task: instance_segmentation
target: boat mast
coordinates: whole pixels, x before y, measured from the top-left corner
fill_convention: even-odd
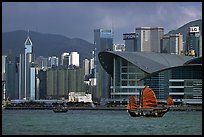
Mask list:
[[[142,89],[140,89],[139,92],[139,99],[140,103],[139,101],[140,105],[140,108],[143,108],[143,100],[142,93]]]

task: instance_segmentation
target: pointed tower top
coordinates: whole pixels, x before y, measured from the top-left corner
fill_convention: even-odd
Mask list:
[[[32,45],[32,42],[30,38],[29,37],[29,30],[28,28],[28,33],[27,38],[25,42],[25,45]]]
[[[28,31],[28,36],[26,37],[29,37],[29,28]]]

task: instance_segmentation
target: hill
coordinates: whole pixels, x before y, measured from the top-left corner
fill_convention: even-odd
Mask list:
[[[62,53],[65,52],[69,52],[77,51],[80,55],[80,63],[83,59],[87,58],[91,58],[91,54],[93,49],[94,49],[94,45],[84,40],[79,38],[75,38],[71,39],[66,37],[62,35],[51,34],[47,34],[38,32],[31,31],[30,30],[29,35],[33,44],[33,53],[34,53],[36,57],[41,56],[47,57],[55,55],[56,56],[60,58]],[[27,37],[27,31],[19,30],[18,31],[6,32],[5,31],[2,35],[2,55],[6,55],[10,52],[15,56],[17,56],[24,53],[24,43]]]
[[[175,30],[172,30],[170,31],[166,34],[165,35],[169,34],[167,35],[171,34],[180,33],[183,35],[183,40],[185,44],[187,34],[188,32],[189,27],[195,26],[199,26],[201,32],[202,34],[202,20],[200,19],[198,20],[192,21],[188,23],[187,23]]]

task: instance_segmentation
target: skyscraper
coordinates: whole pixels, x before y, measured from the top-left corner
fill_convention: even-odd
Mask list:
[[[27,99],[30,95],[29,90],[30,92],[30,86],[32,85],[29,85],[34,83],[30,83],[30,62],[31,64],[33,60],[32,55],[32,41],[31,41],[29,36],[29,32],[28,30],[28,35],[26,40],[25,43],[25,99]]]
[[[164,33],[164,28],[160,27],[154,27],[156,28],[148,27],[143,27],[139,28],[136,28],[136,31],[135,32],[137,36],[137,51],[139,52],[143,51],[152,52],[160,53],[161,52],[160,45],[161,38],[163,37]]]
[[[58,66],[59,62],[59,58],[56,56],[51,56],[53,57],[48,57],[48,64],[49,68],[55,67]]]
[[[137,45],[136,41],[137,43],[136,39],[137,41],[135,33],[124,33],[123,36],[123,40],[125,40],[125,51],[137,51],[137,46],[136,43]]]
[[[202,36],[202,32],[201,34],[198,26],[194,26],[196,27],[189,27],[189,29],[188,33],[186,37],[186,44],[185,51],[188,52],[192,50],[194,50],[195,54],[195,56],[202,56],[202,38],[201,40]]]
[[[164,53],[177,54],[182,55],[184,53],[183,46],[183,34],[182,36],[179,32],[178,34],[173,34],[167,35],[162,37],[161,46],[161,52]]]
[[[20,55],[19,60],[19,64],[18,68],[19,72],[19,99],[24,99],[26,100],[33,99],[31,100],[35,99],[35,86],[36,82],[35,77],[36,77],[35,72],[36,71],[35,68],[33,55],[32,50],[32,42],[29,36],[29,32],[28,30],[28,35],[26,40],[24,44],[25,46],[25,53],[24,55]]]
[[[7,56],[3,55],[2,56],[2,100],[5,100],[6,98],[6,92],[5,94],[6,90],[6,60]]]
[[[61,57],[61,65],[64,66],[68,66],[69,64],[69,53],[66,52],[62,54]]]
[[[109,29],[95,29],[94,32],[94,43],[96,50],[96,63],[95,61],[96,69],[96,94],[94,95],[98,101],[98,99],[105,99],[109,98],[110,94],[110,75],[107,74],[107,73],[102,67],[99,62],[99,60],[98,53],[102,51],[112,50],[113,42],[113,32]]]
[[[79,67],[79,56],[78,52],[72,52],[71,51],[70,56],[69,60],[70,58],[69,62],[70,64],[68,65],[74,65],[78,67]]]

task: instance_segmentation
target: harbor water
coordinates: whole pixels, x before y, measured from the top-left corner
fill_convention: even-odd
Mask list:
[[[122,110],[69,110],[65,113],[56,113],[51,110],[2,110],[2,135],[202,135],[202,111],[170,111],[166,113],[163,117],[156,118],[148,117],[131,117],[126,111]]]

